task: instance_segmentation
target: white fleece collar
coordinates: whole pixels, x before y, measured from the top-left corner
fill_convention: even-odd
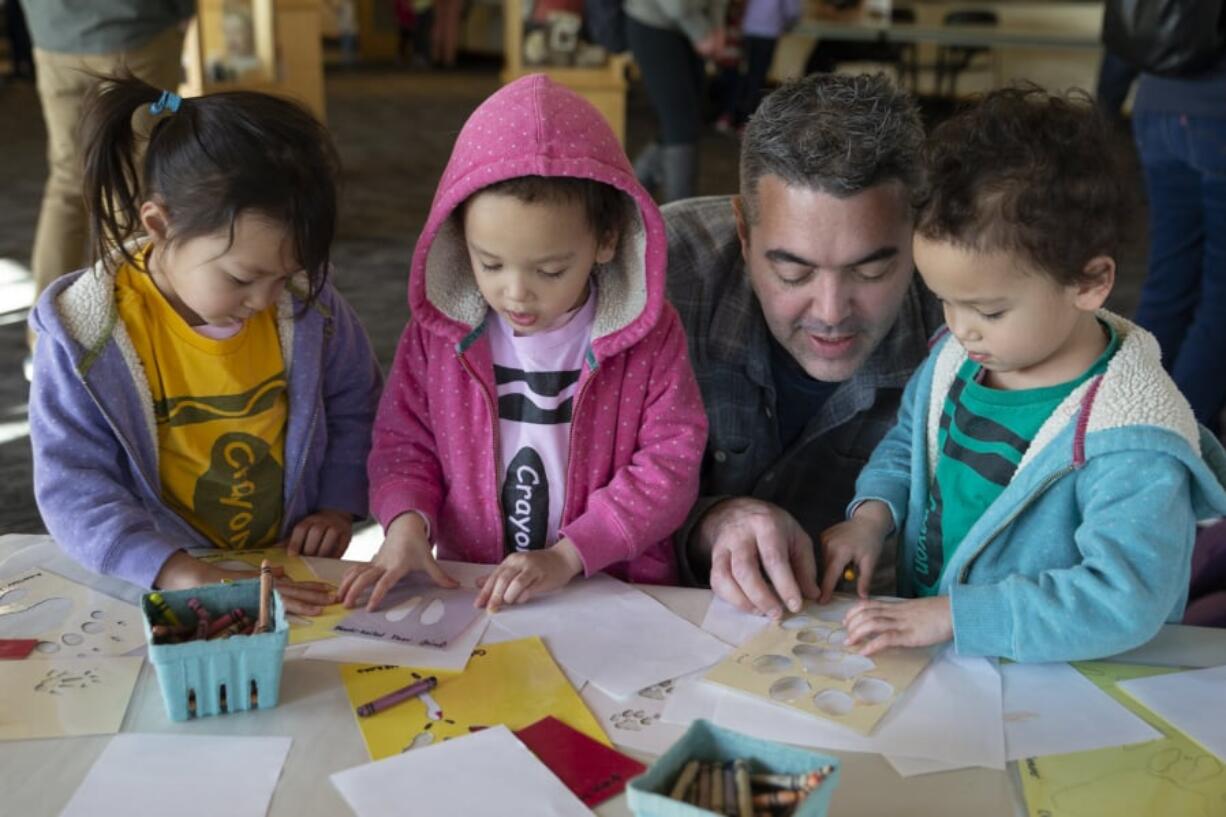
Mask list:
[[[1015,471],[1015,476],[1037,457],[1069,423],[1075,421],[1083,403],[1097,383],[1084,427],[1085,434],[1133,426],[1146,426],[1166,429],[1182,437],[1196,453],[1200,454],[1199,430],[1190,406],[1161,366],[1160,353],[1156,338],[1132,322],[1105,310],[1099,310],[1097,317],[1112,327],[1121,341],[1102,378],[1092,378],[1078,387],[1061,402],[1039,429]],[[942,345],[934,365],[928,412],[927,439],[929,479],[934,475],[938,456],[938,432],[945,401],[960,368],[967,358],[967,352],[955,338],[951,337]]]

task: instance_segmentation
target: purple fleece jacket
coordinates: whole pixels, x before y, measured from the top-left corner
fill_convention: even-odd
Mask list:
[[[59,279],[41,296],[30,322],[38,333],[29,408],[36,499],[49,532],[69,555],[90,569],[150,587],[166,560],[179,549],[211,545],[164,502],[161,494],[152,401],[143,368],[114,305],[114,278],[96,266]],[[329,284],[314,305],[305,310],[287,291],[276,306],[278,331],[285,354],[289,385],[289,413],[285,438],[282,539],[302,517],[321,508],[343,510],[363,518],[367,512],[366,460],[370,446],[370,433],[382,381],[367,335],[351,308]]]

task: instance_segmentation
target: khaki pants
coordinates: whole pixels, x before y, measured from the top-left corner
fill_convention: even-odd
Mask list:
[[[127,51],[104,54],[66,54],[34,49],[37,72],[37,86],[47,130],[49,172],[36,229],[32,265],[37,295],[58,277],[87,265],[89,230],[83,193],[82,163],[77,134],[85,95],[96,81],[90,74],[113,74],[124,65],[136,76],[159,88],[175,91],[180,81],[183,32],[177,27],[171,27],[140,47]],[[145,116],[144,128],[150,127],[151,120]]]

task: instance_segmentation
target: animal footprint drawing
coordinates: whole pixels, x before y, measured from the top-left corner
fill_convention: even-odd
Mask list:
[[[610,716],[609,721],[615,729],[627,731],[641,731],[652,726],[658,722],[660,717],[658,713],[649,713],[643,710],[634,710],[628,709]]]
[[[57,695],[69,690],[86,689],[94,685],[101,683],[101,679],[95,671],[91,669],[79,673],[67,670],[49,670],[44,678],[35,685],[34,691]]]

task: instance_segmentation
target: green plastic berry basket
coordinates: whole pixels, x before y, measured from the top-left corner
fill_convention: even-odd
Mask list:
[[[706,817],[717,813],[683,801],[671,799],[668,794],[688,761],[725,762],[743,759],[749,762],[751,773],[804,774],[828,765],[833,767],[833,772],[790,813],[795,817],[827,817],[831,797],[840,777],[840,762],[837,758],[774,742],[759,739],[719,727],[701,719],[693,722],[684,735],[641,775],[631,780],[627,788],[627,801],[636,817]]]
[[[274,590],[271,610],[275,629],[265,633],[214,639],[155,644],[152,633],[154,610],[149,593],[142,596],[141,603],[149,660],[154,664],[168,717],[175,721],[260,708],[271,708],[277,705],[284,653],[288,640],[289,628],[280,594]],[[197,617],[188,604],[188,599],[197,598],[214,617],[239,607],[254,621],[258,617],[260,586],[258,578],[176,591],[160,591],[160,596],[182,623],[194,623]]]

